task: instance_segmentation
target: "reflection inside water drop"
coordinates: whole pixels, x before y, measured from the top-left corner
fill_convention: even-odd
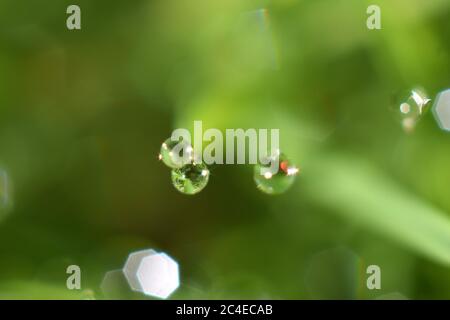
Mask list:
[[[210,172],[208,168],[205,164],[201,163],[193,163],[185,165],[181,168],[177,168],[172,170],[171,174],[172,182],[175,188],[179,191],[185,194],[195,194],[199,192],[205,188],[208,183],[209,179]]]
[[[271,167],[271,163],[265,164],[259,164],[255,165],[254,170],[254,179],[258,189],[265,193],[270,194],[279,194],[284,192],[288,190],[294,182],[296,177],[299,172],[298,167],[293,164],[284,154],[278,152],[275,157],[278,157],[278,167],[279,165],[278,172],[272,173]]]

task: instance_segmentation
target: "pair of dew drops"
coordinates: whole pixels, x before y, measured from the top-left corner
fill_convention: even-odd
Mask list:
[[[174,151],[175,146],[180,142],[172,141],[169,137],[162,145],[160,150],[159,159],[167,166],[172,169],[171,174],[172,183],[177,190],[184,194],[195,194],[203,190],[208,183],[210,175],[207,165],[196,160],[193,153],[193,148],[189,145],[185,145],[186,156]],[[278,157],[279,169],[275,174],[270,173],[270,163],[266,165],[257,163],[254,167],[254,180],[258,189],[267,194],[280,194],[288,190],[295,180],[296,175],[298,174],[299,170],[283,153],[279,153],[275,156]]]

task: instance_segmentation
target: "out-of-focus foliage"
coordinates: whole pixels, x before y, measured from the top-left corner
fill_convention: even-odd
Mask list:
[[[82,13],[82,30],[68,31],[65,24],[68,1],[0,1],[0,193],[9,195],[0,202],[0,298],[102,298],[100,284],[106,271],[121,268],[130,252],[144,248],[157,248],[170,253],[180,264],[182,285],[173,298],[351,298],[372,299],[381,296],[416,298],[450,298],[450,134],[440,130],[430,114],[425,115],[412,134],[405,134],[389,103],[393,94],[419,85],[432,97],[450,85],[450,2],[446,0],[380,0],[382,30],[366,29],[366,9],[373,1],[349,0],[243,0],[77,1]],[[282,150],[300,166],[302,173],[289,191],[274,197],[259,192],[254,185],[251,166],[213,166],[208,186],[194,197],[181,194],[171,186],[170,171],[156,159],[159,148],[175,127],[192,127],[193,120],[202,120],[205,128],[279,128]],[[66,267],[72,263],[82,267],[82,291],[66,290]],[[367,290],[365,267],[373,264],[381,266],[382,290]]]

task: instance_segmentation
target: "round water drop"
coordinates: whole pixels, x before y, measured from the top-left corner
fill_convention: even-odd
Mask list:
[[[288,190],[291,186],[295,180],[296,176],[299,172],[299,170],[283,153],[277,153],[279,154],[271,158],[271,162],[278,160],[278,170],[273,173],[271,169],[271,163],[265,164],[259,164],[255,165],[254,170],[254,179],[256,183],[258,189],[265,193],[270,194],[280,194]]]
[[[171,174],[172,182],[176,189],[185,194],[195,194],[201,191],[208,183],[210,174],[209,170],[205,164],[201,163],[197,163],[193,162],[182,167],[173,169]]]
[[[180,168],[184,165],[190,163],[194,160],[193,155],[193,149],[191,145],[187,142],[183,140],[177,141],[173,141],[170,137],[164,142],[162,143],[159,156],[158,157],[164,164],[171,168]]]
[[[409,91],[405,93],[398,95],[395,99],[394,105],[395,111],[399,114],[401,121],[402,126],[405,131],[409,132],[413,131],[417,123],[421,118],[428,110],[430,106],[430,100],[427,95],[423,89],[417,88]]]

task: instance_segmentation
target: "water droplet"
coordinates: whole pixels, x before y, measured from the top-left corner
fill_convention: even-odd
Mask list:
[[[395,98],[394,106],[395,110],[400,116],[403,129],[407,132],[412,132],[414,129],[417,123],[421,118],[425,114],[429,108],[431,99],[429,99],[427,95],[423,89],[417,88],[411,90],[406,93],[402,94]]]
[[[194,160],[193,155],[193,149],[191,145],[187,142],[183,140],[177,141],[173,141],[170,137],[164,142],[162,143],[159,156],[158,157],[164,164],[171,168],[180,168],[184,165],[190,163]],[[179,145],[175,150],[175,148],[179,143]]]
[[[436,121],[441,129],[446,131],[450,131],[450,88],[441,92],[437,95],[436,100],[433,106],[433,113]]]
[[[208,168],[205,164],[201,163],[197,163],[193,162],[195,163],[188,164],[180,168],[173,169],[171,174],[172,182],[176,189],[185,194],[195,194],[201,191],[208,184],[209,178],[210,173]]]
[[[299,170],[284,154],[278,152],[278,154],[272,158],[278,157],[278,171],[274,174],[270,169],[272,164],[268,163],[267,165],[261,164],[255,165],[254,170],[254,179],[256,183],[258,189],[265,193],[270,194],[280,194],[288,190],[291,186],[295,180],[296,175],[298,174]]]

